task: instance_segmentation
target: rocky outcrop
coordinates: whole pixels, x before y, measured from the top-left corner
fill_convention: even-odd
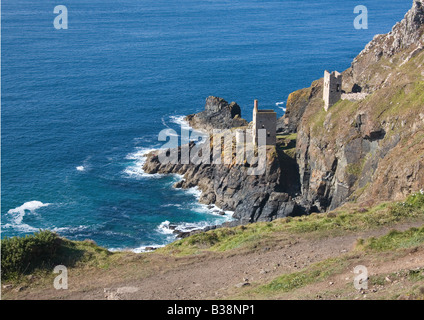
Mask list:
[[[270,221],[274,219],[297,214],[299,210],[292,198],[299,186],[290,180],[294,175],[296,181],[297,173],[297,167],[294,160],[288,157],[283,152],[277,152],[276,147],[267,146],[267,157],[265,173],[260,175],[251,175],[248,171],[250,167],[247,163],[241,165],[234,162],[230,164],[213,164],[213,138],[211,138],[211,154],[209,164],[192,164],[170,163],[164,164],[160,163],[161,154],[167,151],[159,150],[149,153],[143,168],[146,173],[155,174],[178,174],[183,176],[182,180],[176,183],[173,187],[186,189],[198,186],[201,192],[200,202],[206,204],[214,204],[223,210],[234,211],[233,217],[237,219],[238,223],[246,223],[260,221]],[[230,135],[232,128],[247,127],[248,123],[241,117],[241,111],[239,105],[234,102],[228,104],[224,99],[210,96],[206,99],[205,110],[199,113],[187,116],[190,126],[196,129],[210,133],[215,129],[227,130]],[[181,159],[181,146],[177,149],[178,159]],[[188,145],[190,151],[195,147],[193,142]]]
[[[368,92],[372,92],[382,87],[391,71],[389,64],[393,62],[400,64],[405,63],[415,56],[424,49],[424,42],[423,38],[424,28],[424,0],[414,0],[412,7],[405,16],[403,20],[396,24],[388,34],[377,35],[353,61],[351,67],[343,75],[346,87],[348,89],[355,85],[361,87],[362,91]],[[389,61],[378,68],[374,67],[379,61],[385,60]],[[395,55],[398,60],[394,61]]]
[[[343,72],[343,91],[346,93],[356,93],[357,95],[351,95],[350,97],[357,97],[361,99],[365,97],[369,94],[381,88],[390,86],[391,82],[396,81],[397,74],[392,71],[394,67],[405,64],[413,58],[419,55],[424,49],[424,0],[414,0],[412,8],[406,14],[403,20],[397,23],[388,34],[381,34],[376,36],[352,62],[351,67]],[[298,131],[298,126],[305,111],[313,98],[322,95],[322,79],[312,82],[311,87],[298,90],[290,94],[288,98],[286,112],[284,116],[277,120],[277,130],[281,133],[293,133]],[[348,100],[349,96],[345,96]]]
[[[206,99],[205,110],[196,114],[188,115],[186,119],[191,127],[197,129],[208,132],[212,132],[213,129],[229,129],[235,127],[241,127],[249,125],[246,120],[242,119],[240,106],[234,102],[229,103],[223,99],[218,97],[211,96]]]
[[[423,26],[423,1],[414,1],[413,7],[389,34],[376,36],[353,62],[351,67],[343,73],[343,86],[346,92],[365,92],[369,94],[363,99],[355,99],[340,101],[327,112],[323,111],[322,88],[323,79],[315,81],[310,88],[303,89],[291,94],[290,113],[278,121],[284,124],[283,132],[297,132],[297,158],[301,187],[299,202],[306,212],[323,211],[335,208],[351,200],[366,204],[382,201],[402,199],[410,193],[423,188],[424,184],[424,88],[422,80],[424,75]]]
[[[277,120],[277,132],[283,134],[296,133],[298,125],[304,113],[312,98],[320,94],[322,95],[322,81],[314,81],[310,88],[301,89],[291,93],[287,99],[285,115]]]
[[[152,174],[156,173],[165,174],[173,173],[183,175],[183,179],[175,184],[174,187],[186,189],[198,186],[202,192],[200,202],[206,204],[214,204],[223,210],[235,211],[233,217],[237,219],[240,224],[259,221],[268,221],[287,216],[297,214],[296,207],[291,195],[287,191],[291,188],[281,184],[281,166],[283,162],[275,151],[275,147],[268,147],[267,154],[266,169],[264,175],[250,175],[248,171],[249,165],[199,164],[161,164],[159,160],[159,153],[167,151],[159,150],[147,154],[147,160],[143,168],[145,172]],[[181,146],[178,150],[179,158],[181,154]],[[190,147],[194,146],[193,142]]]

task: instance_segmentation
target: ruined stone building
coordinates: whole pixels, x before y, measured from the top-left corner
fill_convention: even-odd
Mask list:
[[[258,110],[258,100],[254,100],[253,119],[253,139],[257,145],[258,139],[258,129],[266,129],[266,145],[276,145],[276,134],[277,116],[275,110]]]
[[[326,69],[324,75],[323,100],[324,98],[325,105],[324,107],[326,111],[337,102],[341,99],[342,93],[342,76],[339,72],[335,71],[330,74]]]

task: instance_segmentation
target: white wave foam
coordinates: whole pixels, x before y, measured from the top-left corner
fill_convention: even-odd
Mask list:
[[[224,211],[218,207],[214,204],[210,205],[203,204],[199,202],[202,192],[199,187],[196,186],[191,188],[184,190],[189,194],[193,195],[196,199],[197,202],[193,204],[192,210],[199,213],[204,214],[211,214],[222,218],[217,220],[212,223],[208,223],[207,225],[215,225],[220,224],[224,222],[233,220],[232,215],[233,217],[234,211]]]
[[[164,221],[157,227],[157,231],[163,234],[170,235],[170,234],[174,234],[174,229],[173,231],[170,227],[170,222],[168,221]]]
[[[141,246],[137,248],[109,248],[108,251],[113,252],[121,252],[130,251],[136,253],[140,253],[151,252],[158,248],[164,247],[166,245],[159,245],[153,244],[155,245]]]
[[[187,194],[189,194],[193,195],[196,199],[197,200],[199,200],[202,193],[202,192],[199,188],[198,186],[194,186],[196,187],[189,188],[185,190]]]
[[[135,253],[151,252],[155,250],[154,249],[157,249],[166,246],[164,245],[152,245],[148,246],[142,246],[138,248],[132,249],[131,251]],[[153,250],[151,249],[152,248],[153,248]]]
[[[165,208],[168,207],[180,207],[183,205],[179,204],[164,204],[166,205],[162,205],[160,206]]]
[[[277,102],[276,105],[277,106],[285,112],[286,112],[286,107],[282,106],[285,104],[285,101],[281,101],[283,102]]]
[[[209,226],[218,225],[223,223],[229,221],[233,220],[232,215],[235,213],[232,211],[224,211],[220,209],[215,205],[210,206],[210,205],[201,204],[197,203],[191,210],[203,214],[208,214],[216,216],[217,218],[211,221],[185,222],[173,224],[175,226],[171,228],[171,222],[167,221],[162,222],[157,228],[157,232],[167,235],[175,235],[175,231],[186,232],[198,230],[201,230]]]
[[[60,233],[64,233],[68,232],[72,233],[84,231],[88,229],[89,227],[87,226],[81,225],[77,227],[56,227],[52,229],[52,231]]]
[[[140,160],[144,158],[145,160],[145,155],[146,155],[151,152],[156,150],[157,149],[138,147],[135,152],[129,153],[125,158],[129,160]]]
[[[126,168],[124,172],[127,177],[138,179],[143,177],[148,178],[158,178],[162,176],[159,174],[148,174],[144,172],[143,167],[147,159],[146,155],[151,152],[157,149],[145,148],[140,147],[136,149],[136,151],[129,154],[126,157],[127,160],[134,160],[134,163]]]
[[[196,230],[201,230],[208,226],[211,226],[212,224],[205,221],[200,221],[202,222],[193,222],[191,223],[187,222],[179,224],[178,225],[176,228],[176,230],[183,232],[195,231]]]
[[[39,230],[31,226],[22,222],[24,218],[27,213],[34,214],[36,210],[42,207],[50,206],[50,203],[43,203],[39,201],[34,200],[25,203],[18,207],[9,210],[8,213],[11,217],[11,223],[6,224],[2,227],[7,228],[13,228],[20,231],[25,232],[33,232]]]
[[[2,229],[8,229],[10,228],[16,230],[20,232],[27,233],[35,232],[39,230],[39,229],[36,228],[24,223],[17,225],[13,223],[7,223],[3,225],[2,224]]]
[[[162,124],[166,127],[169,128],[169,127],[164,118],[163,116],[161,119]]]
[[[191,129],[190,125],[189,124],[185,119],[185,116],[170,116],[170,121],[181,126],[181,128],[186,129]]]

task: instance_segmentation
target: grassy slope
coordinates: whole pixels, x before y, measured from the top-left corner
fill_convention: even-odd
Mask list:
[[[403,221],[421,217],[424,217],[424,195],[419,193],[408,197],[405,202],[391,203],[385,203],[369,208],[359,208],[352,204],[348,204],[331,212],[322,214],[313,214],[309,216],[301,217],[279,219],[272,222],[263,222],[232,228],[222,228],[203,233],[196,234],[188,238],[179,240],[165,247],[158,250],[158,252],[182,256],[187,255],[196,254],[206,250],[209,251],[224,251],[246,247],[249,248],[266,239],[270,239],[278,233],[312,234],[313,233],[323,236],[335,235],[341,233],[358,231],[386,226]]]
[[[296,155],[296,143],[297,135],[295,132],[294,134],[286,135],[277,135],[277,142],[276,146],[278,150],[280,150],[286,154],[288,156],[293,159],[295,159]]]
[[[398,119],[406,120],[409,123],[414,123],[418,113],[423,111],[424,91],[424,85],[422,73],[422,67],[424,63],[424,52],[423,52],[400,67],[399,55],[389,61],[383,60],[371,66],[376,69],[375,73],[387,72],[385,70],[391,70],[387,80],[387,85],[371,94],[365,100],[353,102],[346,100],[342,100],[337,103],[327,112],[322,108],[323,102],[320,96],[315,98],[308,107],[308,114],[305,118],[306,124],[305,129],[310,129],[313,136],[323,136],[328,141],[332,141],[336,138],[346,135],[346,119],[350,119],[353,126],[357,112],[364,111],[375,123],[380,123],[394,117]],[[396,133],[404,129],[400,125],[395,127],[391,133]],[[326,120],[331,120],[331,126],[323,126]]]

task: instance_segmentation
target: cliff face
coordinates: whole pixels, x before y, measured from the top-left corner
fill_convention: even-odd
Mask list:
[[[303,115],[311,100],[312,99],[320,94],[322,95],[322,81],[314,81],[311,86],[311,87],[298,90],[290,94],[287,100],[286,106],[286,110],[285,115],[277,120],[277,132],[284,134],[297,133],[299,123]]]
[[[166,174],[173,173],[183,175],[183,179],[175,184],[174,187],[186,189],[197,186],[202,191],[200,202],[206,204],[216,204],[220,209],[234,211],[234,217],[240,220],[236,223],[246,223],[260,221],[269,221],[293,214],[295,204],[290,195],[285,190],[284,186],[280,181],[282,161],[276,152],[274,147],[268,147],[267,154],[266,169],[264,175],[249,175],[248,166],[233,164],[226,165],[202,164],[162,164],[159,160],[159,154],[166,151],[161,150],[155,151],[147,155],[147,160],[143,169],[148,173],[157,173]],[[181,148],[178,148],[179,159],[181,156]],[[193,148],[193,144],[189,147]]]
[[[281,131],[298,132],[297,151],[301,189],[300,203],[310,212],[333,209],[350,200],[358,201],[365,204],[381,201],[403,199],[407,194],[424,187],[424,43],[423,32],[424,12],[423,1],[414,1],[413,7],[388,35],[377,35],[354,60],[351,67],[343,73],[343,89],[348,92],[355,90],[370,93],[365,99],[360,101],[340,101],[326,112],[323,108],[322,91],[323,79],[315,81],[310,88],[300,90],[290,95],[290,102],[287,107],[288,114],[278,121],[282,127]]]
[[[423,37],[424,29],[424,0],[415,0],[412,7],[401,22],[397,23],[388,34],[381,35],[377,35],[354,60],[350,68],[344,73],[346,89],[350,89],[355,84],[359,85],[364,91],[372,92],[380,88],[385,85],[385,81],[392,71],[388,68],[384,68],[384,61],[392,62],[393,58],[397,57],[400,63],[405,63],[422,51],[424,47]],[[383,62],[382,69],[377,69],[372,66]]]
[[[147,159],[143,168],[145,172],[152,174],[158,173],[163,174],[173,173],[183,175],[184,179],[176,183],[173,187],[186,189],[197,186],[202,192],[200,201],[205,204],[214,204],[224,210],[234,211],[234,217],[238,219],[238,223],[244,223],[260,221],[269,221],[297,213],[298,208],[292,197],[299,190],[297,170],[295,161],[280,149],[273,146],[267,146],[265,173],[260,175],[250,175],[248,163],[237,164],[234,157],[232,163],[215,165],[213,161],[213,135],[211,138],[210,149],[211,147],[210,164],[183,164],[179,163],[175,164],[164,164],[160,162],[160,154],[164,154],[165,150],[157,150],[147,155]],[[228,134],[234,134],[233,130],[241,125],[246,125],[243,129],[247,129],[247,121],[240,118],[240,107],[235,103],[228,104],[225,100],[215,97],[210,97],[206,100],[205,111],[187,117],[192,127],[211,133],[213,129],[226,129]],[[178,159],[181,159],[181,146],[177,149]],[[195,143],[191,143],[188,149],[193,150]],[[230,151],[224,147],[225,152]],[[290,144],[287,148],[291,148]]]
[[[283,138],[278,139],[276,147],[268,148],[266,174],[257,176],[247,175],[248,166],[235,164],[227,165],[164,165],[158,162],[158,150],[148,155],[144,170],[149,173],[176,173],[184,175],[184,180],[174,186],[186,189],[197,185],[202,191],[201,202],[209,204],[214,203],[225,210],[235,210],[234,216],[242,222],[269,221],[276,218],[314,212],[321,212],[338,207],[348,201],[355,201],[366,207],[374,203],[389,200],[401,200],[410,193],[424,188],[424,6],[422,1],[415,1],[412,8],[401,22],[395,25],[389,34],[376,36],[354,60],[350,68],[343,72],[343,90],[347,92],[362,92],[367,94],[360,101],[341,100],[325,112],[323,97],[323,79],[315,80],[310,87],[293,92],[288,98],[286,115],[278,120],[278,132],[297,136],[296,147],[288,147]],[[209,97],[206,101],[205,111],[186,117],[192,127],[210,132],[214,129],[229,129],[248,125],[241,117],[240,107],[234,102],[229,104],[221,98]]]

